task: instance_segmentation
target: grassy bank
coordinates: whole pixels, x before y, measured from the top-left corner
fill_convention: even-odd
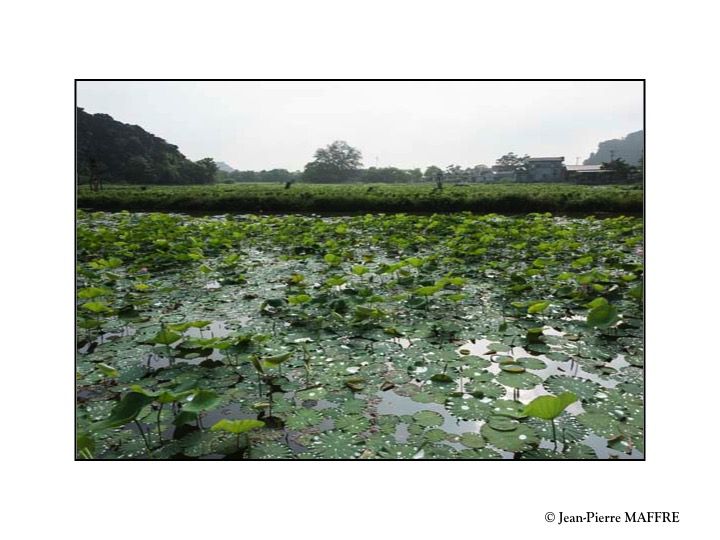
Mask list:
[[[236,184],[232,185],[176,186],[110,186],[96,193],[85,187],[78,189],[78,208],[113,211],[226,212],[305,212],[324,213],[373,212],[439,212],[462,211],[508,213],[541,212],[568,213],[614,213],[637,214],[642,212],[643,190],[634,186],[586,186],[555,184],[447,185],[441,192],[429,184],[413,185],[362,184],[340,185],[297,184],[288,189],[276,184]]]

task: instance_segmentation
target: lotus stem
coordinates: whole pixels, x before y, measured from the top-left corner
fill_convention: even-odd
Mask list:
[[[149,455],[151,456],[152,454],[152,449],[151,449],[148,441],[140,423],[135,418],[134,422],[136,425],[138,430],[141,435]]]
[[[162,445],[163,441],[162,437],[161,424],[161,415],[163,408],[164,403],[160,403],[160,405],[157,416],[157,427],[160,444]]]

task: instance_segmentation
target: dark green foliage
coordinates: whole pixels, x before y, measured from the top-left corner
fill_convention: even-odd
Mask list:
[[[258,184],[132,188],[128,187],[112,187],[97,193],[81,188],[78,193],[78,207],[100,210],[223,212],[321,212],[325,213],[372,212],[449,212],[466,211],[508,213],[542,212],[569,213],[615,213],[638,214],[643,210],[643,190],[620,186],[583,186],[556,184],[512,184],[494,185],[482,184],[459,186],[448,184],[440,191],[430,184],[367,185],[359,184],[311,185],[300,183],[289,189],[280,184]]]
[[[193,162],[180,153],[177,147],[135,125],[124,124],[105,114],[89,114],[81,108],[76,108],[77,142],[77,170],[81,181],[89,175],[96,174],[103,183],[152,184],[206,184],[214,182],[217,167],[213,160],[208,158]]]

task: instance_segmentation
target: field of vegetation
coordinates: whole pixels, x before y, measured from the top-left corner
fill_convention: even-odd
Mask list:
[[[643,227],[638,217],[574,218],[535,213],[520,217],[464,213],[327,217],[293,215],[190,217],[178,214],[77,212],[77,450],[79,458],[210,459],[558,459],[641,458],[644,452],[643,307]],[[417,197],[393,197],[396,187],[337,186],[324,195],[309,185],[286,190],[265,186],[205,187],[195,210],[240,210],[235,203],[318,211],[317,199],[357,205],[389,205],[435,200],[430,187],[398,187],[415,192]],[[517,205],[562,203],[564,210],[579,210],[596,196],[636,208],[642,192],[557,186],[547,193],[536,186],[447,187],[439,198],[450,209],[478,203],[489,193],[507,211],[520,211]],[[97,194],[81,193],[80,206],[137,208],[150,203],[166,209],[191,206],[200,188],[152,190],[107,190]]]
[[[576,213],[610,213],[636,215],[642,214],[643,192],[641,186],[586,186],[566,184],[474,184],[468,185],[446,184],[442,190],[437,190],[434,184],[324,184],[320,185],[298,183],[286,190],[282,184],[225,184],[190,186],[109,186],[98,192],[82,186],[78,191],[78,207],[83,209],[113,211],[226,212],[294,212],[317,213],[412,212],[456,212],[463,211],[517,214],[529,212]]]

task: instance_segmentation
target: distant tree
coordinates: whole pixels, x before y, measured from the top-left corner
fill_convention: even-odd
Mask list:
[[[124,169],[125,180],[129,183],[138,184],[152,183],[154,175],[153,169],[151,164],[144,156],[138,155],[134,155],[127,160]]]
[[[464,171],[461,166],[451,164],[446,168],[445,172],[444,179],[448,181],[460,182],[464,180]]]
[[[303,180],[307,182],[326,183],[342,183],[354,180],[362,164],[362,155],[360,151],[350,146],[344,141],[336,141],[326,147],[318,149],[314,155],[314,160],[306,165],[303,175]]]
[[[621,158],[617,158],[607,162],[606,162],[601,165],[601,169],[613,171],[618,180],[627,180],[632,173],[636,171],[636,168],[631,166],[627,163]]]
[[[442,173],[442,169],[436,166],[432,165],[427,167],[423,175],[423,180],[429,182],[435,182],[438,173]]]
[[[421,169],[417,168],[406,171],[409,177],[411,182],[420,182],[422,179],[423,175]]]
[[[442,190],[443,188],[443,183],[445,175],[443,171],[438,168],[439,169],[435,172],[434,179],[434,180],[436,184],[436,189],[438,190]]]
[[[527,163],[530,158],[527,154],[521,157],[511,152],[502,156],[496,160],[496,165],[506,170],[521,171],[525,170],[527,166]]]
[[[216,173],[218,172],[218,166],[212,158],[204,158],[194,163],[198,168],[198,174],[197,179],[199,183],[207,184],[215,182]]]

